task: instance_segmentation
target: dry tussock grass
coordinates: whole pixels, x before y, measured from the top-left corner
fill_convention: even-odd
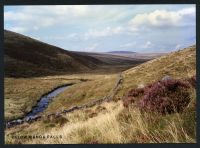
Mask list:
[[[15,133],[20,134],[26,134],[32,132],[32,134],[43,134],[62,135],[63,139],[48,139],[42,140],[38,139],[22,141],[15,141],[6,137],[6,143],[52,144],[93,143],[196,143],[196,91],[192,90],[190,96],[190,102],[183,111],[184,112],[164,115],[152,112],[141,112],[136,106],[130,106],[127,108],[123,107],[122,101],[115,102],[103,103],[101,106],[106,108],[106,112],[97,108],[97,106],[84,110],[77,111],[63,116],[70,120],[61,127],[45,127],[42,122],[37,122],[32,125],[34,126],[29,126],[25,129],[19,128],[15,129]],[[195,75],[196,69],[195,70],[196,62],[195,64],[196,56],[194,48],[189,48],[189,49],[178,52],[169,55],[142,65],[128,71],[124,72],[123,77],[125,78],[121,90],[121,96],[126,90],[126,92],[131,88],[136,88],[140,84],[146,84],[160,79],[167,74],[175,78],[189,77]],[[91,118],[87,115],[91,113],[95,113],[98,115]],[[88,82],[84,87],[76,87],[80,89],[87,88],[90,86]],[[106,89],[102,88],[103,91],[99,93],[104,94]],[[94,94],[99,90],[92,89]],[[6,131],[10,134],[14,129]],[[67,99],[67,93],[62,95]],[[100,81],[98,85],[103,85]],[[162,66],[167,64],[167,67]],[[72,93],[77,92],[73,90]],[[103,81],[107,83],[107,80]],[[94,82],[98,84],[98,81]],[[173,62],[170,60],[174,59]],[[98,86],[97,84],[94,88]],[[85,89],[84,91],[89,91]]]
[[[62,135],[62,139],[45,139],[43,140],[37,139],[26,141],[20,141],[21,143],[36,144],[70,144],[85,143],[89,144],[96,143],[196,143],[196,135],[195,131],[196,125],[194,109],[188,106],[185,111],[181,115],[180,113],[170,114],[164,116],[160,114],[152,113],[141,113],[138,108],[132,107],[124,108],[122,102],[118,100],[117,104],[116,102],[105,103],[101,105],[106,108],[107,112],[99,112],[97,116],[89,119],[85,113],[86,109],[82,111],[77,111],[65,116],[70,121],[61,127],[55,127],[51,128],[47,131],[41,128],[36,132],[51,135]],[[90,108],[90,111],[96,111],[97,106]],[[190,130],[188,126],[188,125],[190,125]],[[188,117],[190,118],[188,121]]]
[[[17,79],[11,78],[5,78],[4,83],[5,83],[4,87],[4,91],[5,97],[4,95],[5,101],[5,119],[8,120],[12,120],[12,119],[21,117],[26,113],[30,111],[33,105],[34,106],[37,102],[37,101],[42,95],[58,86],[69,83],[74,83],[79,82],[79,81],[71,79],[72,80],[60,79],[53,79],[33,78],[21,78]]]
[[[139,84],[145,85],[161,79],[165,76],[168,75],[172,77],[177,79],[185,77],[190,77],[194,75],[196,75],[196,46],[192,46],[182,50],[171,53],[165,56],[163,56],[157,59],[152,60],[138,66],[125,71],[123,73],[124,80],[121,88],[118,94],[116,94],[120,97],[122,97],[125,92],[126,91],[133,88],[137,88]]]

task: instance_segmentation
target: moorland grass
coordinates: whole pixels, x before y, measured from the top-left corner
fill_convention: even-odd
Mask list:
[[[5,134],[6,143],[52,144],[85,143],[162,143],[196,143],[196,90],[192,88],[189,92],[189,102],[180,113],[174,112],[170,114],[162,114],[155,112],[150,112],[148,111],[142,112],[139,107],[132,105],[124,108],[122,100],[107,102],[85,109],[76,111],[62,116],[59,122],[50,122],[38,121],[33,124],[25,124],[14,127],[10,129],[6,129]],[[123,72],[123,82],[118,93],[115,97],[121,99],[127,94],[129,90],[136,88],[141,85],[147,86],[146,85],[159,80],[168,75],[175,79],[191,77],[196,74],[196,53],[195,46],[191,47],[148,62],[127,71]],[[72,92],[74,96],[78,95],[76,99],[86,96],[93,98],[95,98],[95,94],[105,95],[112,83],[108,80],[114,81],[115,77],[113,76],[109,77],[103,76],[104,78],[95,77],[94,81],[84,83],[80,83],[80,85],[75,85],[59,96],[65,101],[69,98]],[[9,136],[9,134],[21,135],[34,134],[39,134],[62,135],[63,139],[14,139]],[[62,109],[63,103],[58,99],[57,105],[51,104],[48,109],[51,111],[59,109]],[[68,120],[64,125],[60,125],[60,121],[62,123],[64,117]],[[80,91],[80,93],[76,94],[76,91]]]

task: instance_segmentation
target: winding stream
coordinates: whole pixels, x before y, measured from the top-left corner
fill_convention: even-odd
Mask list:
[[[15,125],[22,124],[24,122],[28,122],[32,120],[37,120],[37,119],[42,117],[37,115],[44,111],[48,106],[51,101],[59,94],[65,90],[70,86],[74,84],[66,84],[66,85],[55,88],[54,90],[48,93],[47,94],[42,96],[37,103],[36,106],[34,106],[30,112],[26,114],[23,118],[18,119],[7,122],[7,127],[11,127]]]
[[[53,99],[54,98],[59,94],[68,88],[72,85],[74,84],[72,83],[70,84],[66,84],[66,85],[55,88],[54,90],[42,96],[38,102],[36,106],[35,105],[29,113],[28,113],[22,118],[15,120],[10,121],[6,123],[6,127],[10,128],[11,127],[21,124],[25,122],[30,122],[35,121],[41,118],[42,118],[42,116],[37,114],[42,112],[47,108],[49,104]],[[118,76],[116,83],[112,91],[112,93],[107,95],[100,99],[92,101],[82,105],[78,106],[74,106],[70,108],[63,111],[63,113],[71,112],[75,110],[87,107],[90,107],[100,103],[106,100],[111,100],[116,92],[120,84],[123,80],[123,79],[121,72]],[[55,114],[50,114],[46,116],[50,116]]]

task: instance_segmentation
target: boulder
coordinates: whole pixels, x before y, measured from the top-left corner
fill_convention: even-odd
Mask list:
[[[138,88],[144,88],[145,87],[144,84],[140,84],[139,83]]]
[[[23,122],[23,120],[19,119],[17,121],[18,124],[22,124]]]
[[[165,76],[160,80],[163,81],[174,79],[172,77],[167,75],[168,76]]]

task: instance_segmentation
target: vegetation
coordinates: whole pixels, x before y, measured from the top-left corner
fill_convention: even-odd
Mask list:
[[[54,75],[72,74],[87,73],[94,73],[100,74],[98,73],[118,72],[122,70],[125,70],[138,64],[145,62],[147,60],[128,59],[125,57],[112,56],[104,55],[100,55],[96,57],[85,54],[80,54],[82,53],[68,51],[48,44],[42,42],[20,34],[5,30],[4,33],[5,41],[4,39],[5,58],[4,56],[5,62],[5,73],[6,77],[26,77],[24,78],[32,77],[36,77]],[[103,62],[105,58],[107,62]],[[102,57],[99,59],[98,57]]]
[[[113,89],[116,79],[116,75],[99,75],[99,78],[95,79],[93,79],[93,77],[91,74],[90,77],[94,80],[90,81],[71,86],[70,88],[66,90],[56,97],[55,98],[53,103],[49,104],[48,108],[44,111],[44,114],[48,114],[54,112],[58,112],[71,107],[74,106],[84,104],[91,101],[100,99],[104,97],[109,94],[109,92]]]
[[[44,119],[31,123],[26,123],[5,130],[5,139],[6,143],[23,144],[23,143],[32,144],[49,144],[88,143],[92,144],[99,143],[196,143],[196,137],[196,79],[194,75],[196,75],[196,47],[192,46],[183,50],[175,52],[154,60],[150,61],[128,70],[122,73],[123,79],[122,83],[114,96],[114,100],[109,102],[104,102],[95,106],[75,111],[70,113],[64,114],[58,118],[48,120]],[[65,76],[43,77],[50,82],[54,77],[56,80],[63,79],[79,79],[88,80],[82,83],[77,83],[56,97],[44,113],[45,114],[62,110],[70,104],[82,104],[89,101],[106,95],[114,86],[116,79],[116,74],[110,75],[80,75],[82,74],[71,77]],[[62,138],[47,138],[43,139],[39,138],[32,139],[16,138],[12,138],[13,135],[17,136],[30,135],[47,135],[62,136]],[[161,81],[167,75],[174,79]],[[170,106],[175,104],[175,110]],[[168,102],[161,106],[162,102]],[[154,102],[156,105],[152,105]]]
[[[176,112],[182,112],[187,105],[189,104],[190,100],[190,91],[191,87],[197,82],[194,82],[194,76],[186,81],[173,79],[169,79],[158,81],[148,85],[143,88],[139,88],[129,91],[128,96],[123,99],[124,105],[126,107],[134,102],[136,102],[137,106],[143,111],[153,112],[157,112],[163,114],[170,114]],[[190,82],[192,83],[190,85],[189,81]]]
[[[146,85],[162,79],[163,77],[167,75],[172,77],[176,79],[183,78],[191,77],[195,75],[196,75],[196,46],[190,46],[190,47],[177,51],[153,60],[147,62],[138,66],[125,71],[122,73],[124,78],[125,78],[123,82],[122,87],[120,91],[117,95],[116,98],[121,98],[124,94],[128,90],[139,87],[141,85]]]
[[[78,75],[76,74],[74,75],[48,76],[49,77],[25,78],[17,78],[19,79],[11,78],[5,78],[5,119],[8,120],[16,119],[21,117],[31,110],[34,105],[35,105],[42,95],[59,86],[70,83],[76,83],[72,86],[71,86],[63,92],[59,94],[59,95],[55,97],[53,102],[49,104],[48,108],[42,114],[48,114],[58,112],[76,105],[79,105],[90,101],[99,99],[107,95],[113,87],[115,83],[116,79],[116,75],[97,75],[93,74],[92,76],[89,74],[82,74]]]
[[[19,118],[23,116],[32,109],[33,106],[35,105],[42,95],[46,93],[55,88],[64,84],[80,82],[78,80],[62,79],[58,79],[32,78],[27,79],[23,78],[16,79],[14,78],[5,78],[4,83],[5,88],[4,91],[5,111],[5,121]]]

